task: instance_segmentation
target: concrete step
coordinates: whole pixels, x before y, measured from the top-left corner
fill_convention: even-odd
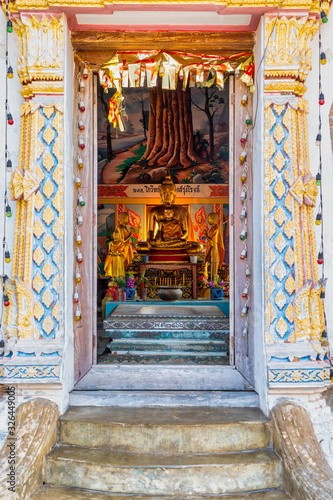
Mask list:
[[[95,390],[89,391],[79,390],[75,390],[70,393],[70,406],[100,406],[123,407],[187,407],[191,406],[204,407],[258,407],[259,403],[258,394],[253,391],[155,391],[151,390],[147,391],[139,391]],[[197,371],[200,368],[196,367]]]
[[[32,495],[31,500],[63,500],[74,499],[83,500],[87,499],[94,500],[127,500],[131,499],[140,500],[203,500],[209,498],[217,500],[286,500],[291,498],[280,490],[274,489],[263,491],[257,491],[246,493],[231,495],[215,495],[210,497],[193,495],[189,496],[162,496],[122,495],[74,488],[68,488],[49,485],[45,485],[40,488]]]
[[[191,366],[178,366],[168,365],[94,365],[84,377],[76,384],[75,389],[87,391],[94,390],[112,390],[165,391],[236,391],[252,389],[252,387],[244,377],[232,366],[211,365]],[[243,406],[243,404],[233,405],[235,406]],[[83,401],[82,406],[86,405]],[[257,402],[254,406],[258,406]]]
[[[279,488],[281,484],[281,464],[276,454],[269,450],[264,450],[236,453],[214,454],[176,455],[157,455],[126,453],[96,449],[59,446],[52,451],[46,458],[45,471],[45,483],[54,485],[87,489],[91,489],[121,494],[144,494],[148,492],[152,495],[207,495],[227,493],[235,493],[272,488]]]
[[[138,329],[134,327],[127,329],[114,327],[105,329],[104,336],[113,339],[119,339],[123,338],[128,339],[152,339],[156,340],[161,339],[184,339],[223,340],[228,341],[230,331],[229,322],[223,327],[214,330],[207,328],[208,329],[190,330],[181,329],[174,330],[154,328],[155,329]]]
[[[123,364],[138,365],[142,364],[171,365],[183,366],[194,365],[226,365],[230,362],[227,353],[184,353],[174,352],[168,353],[157,351],[153,352],[126,352],[120,353],[116,352],[106,353],[99,359],[99,364]]]
[[[134,410],[130,408],[88,407],[72,407],[59,419],[58,430],[58,442],[63,445],[70,445],[136,453],[180,454],[233,452],[266,448],[270,445],[270,423],[259,408],[203,408],[199,410],[195,408],[138,408]]]
[[[209,353],[220,353],[228,350],[228,342],[221,340],[211,341],[213,340],[195,340],[191,339],[187,340],[159,340],[159,341],[148,339],[135,339],[131,340],[127,339],[120,339],[109,342],[108,347],[113,353],[128,352],[132,353],[143,352],[161,352],[165,354],[181,353],[184,354],[197,353],[199,354],[208,352]]]

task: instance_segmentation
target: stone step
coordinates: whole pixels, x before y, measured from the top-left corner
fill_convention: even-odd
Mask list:
[[[199,410],[195,408],[138,408],[134,410],[130,408],[88,407],[72,407],[59,419],[58,430],[58,439],[60,444],[82,447],[100,448],[118,451],[141,453],[179,454],[184,453],[212,453],[233,452],[266,448],[270,443],[270,423],[259,408],[203,408]]]
[[[114,328],[106,329],[104,335],[106,337],[114,339],[151,339],[155,340],[162,339],[189,339],[212,340],[223,340],[228,342],[230,330],[229,331],[229,323],[225,329],[226,330],[208,330],[210,329],[202,330],[163,330],[161,329],[141,330],[133,328],[127,330]]]
[[[92,391],[100,390],[149,391],[225,391],[236,391],[253,389],[251,385],[233,366],[211,365],[203,365],[199,367],[188,365],[179,366],[171,365],[126,365],[94,365],[82,379],[75,386],[75,390]],[[232,406],[243,406],[244,399],[236,392],[235,399],[242,402]],[[228,402],[232,393],[225,392],[221,394],[228,396]],[[181,394],[181,398],[186,399],[187,392]],[[258,401],[254,404],[248,406],[258,406]],[[125,400],[128,397],[124,393]],[[227,402],[226,406],[231,406]]]
[[[112,390],[95,390],[89,391],[79,390],[75,390],[70,393],[70,406],[96,406],[129,407],[133,408],[142,407],[187,407],[191,406],[204,407],[257,407],[259,404],[258,394],[253,391],[155,391],[151,390],[145,391],[136,391],[128,390],[124,391]],[[200,368],[196,367],[197,371]]]
[[[191,339],[185,340],[181,339],[167,340],[137,339],[130,340],[128,339],[119,339],[114,341],[109,342],[108,347],[113,353],[118,352],[125,352],[135,353],[143,351],[149,352],[178,353],[203,353],[207,352],[214,353],[219,353],[228,350],[228,342],[221,340],[195,340]]]
[[[281,487],[281,464],[276,454],[269,450],[264,450],[236,453],[214,454],[176,455],[157,455],[126,453],[97,449],[60,446],[54,449],[46,458],[45,471],[45,483],[49,484],[117,493],[135,494],[166,495],[207,495],[227,493],[237,493],[260,489],[277,488]]]
[[[160,496],[124,495],[115,494],[75,488],[69,488],[58,486],[44,485],[31,496],[31,500],[66,500],[70,499],[87,500],[126,500],[130,499],[141,500],[203,500],[209,498],[205,496],[189,495],[191,496]],[[216,500],[286,500],[291,498],[281,490],[273,489],[263,491],[256,491],[247,493],[232,495],[215,495],[209,497]]]
[[[181,365],[185,366],[192,365],[226,365],[229,361],[228,355],[219,353],[180,353],[174,352],[168,353],[155,351],[153,352],[115,353],[105,353],[99,360],[99,364],[129,364],[133,365],[148,364],[152,364],[161,365],[159,364]]]

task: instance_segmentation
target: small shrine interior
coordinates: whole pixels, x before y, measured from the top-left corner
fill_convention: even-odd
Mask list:
[[[229,58],[160,51],[130,52],[117,52],[100,70],[97,93],[98,155],[97,260],[98,363],[229,364],[229,116],[232,79],[227,77],[236,70],[249,68],[252,63],[252,52]]]

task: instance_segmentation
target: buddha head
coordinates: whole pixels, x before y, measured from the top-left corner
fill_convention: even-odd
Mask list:
[[[208,222],[210,225],[217,224],[218,224],[218,215],[215,213],[213,212],[208,215]]]
[[[114,241],[118,241],[120,238],[121,237],[120,232],[118,228],[116,228],[113,233],[113,235],[112,233],[113,239]]]
[[[127,225],[129,222],[129,214],[127,212],[123,212],[119,214],[119,224],[123,225]]]
[[[162,203],[166,205],[171,205],[174,203],[176,195],[176,187],[173,182],[169,171],[167,171],[165,178],[162,183],[160,189],[160,194]]]

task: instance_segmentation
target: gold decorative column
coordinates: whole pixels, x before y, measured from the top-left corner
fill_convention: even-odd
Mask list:
[[[63,326],[62,322],[63,298],[62,284],[63,278],[63,95],[64,59],[63,16],[40,15],[36,16],[22,14],[14,24],[20,43],[20,54],[18,62],[18,72],[22,87],[21,93],[25,101],[20,110],[21,119],[19,161],[12,175],[10,186],[11,198],[17,202],[14,243],[12,259],[13,264],[10,285],[10,306],[6,308],[5,333],[12,352],[20,352],[20,370],[13,355],[11,363],[6,363],[4,377],[8,379],[32,379],[53,380],[59,378],[59,365],[62,346]],[[26,364],[21,356],[34,353],[38,357]],[[54,358],[47,358],[44,354],[54,354]]]
[[[329,379],[329,368],[325,360],[325,350],[319,342],[324,323],[323,300],[320,296],[326,285],[318,279],[317,251],[314,230],[313,209],[316,204],[317,189],[316,182],[310,171],[307,119],[308,103],[304,98],[306,77],[311,69],[311,51],[309,44],[318,27],[318,21],[307,17],[288,18],[282,17],[277,20],[266,18],[265,102],[265,247],[267,251],[265,257],[265,328],[269,381],[271,387],[292,387],[296,384],[324,386]]]

